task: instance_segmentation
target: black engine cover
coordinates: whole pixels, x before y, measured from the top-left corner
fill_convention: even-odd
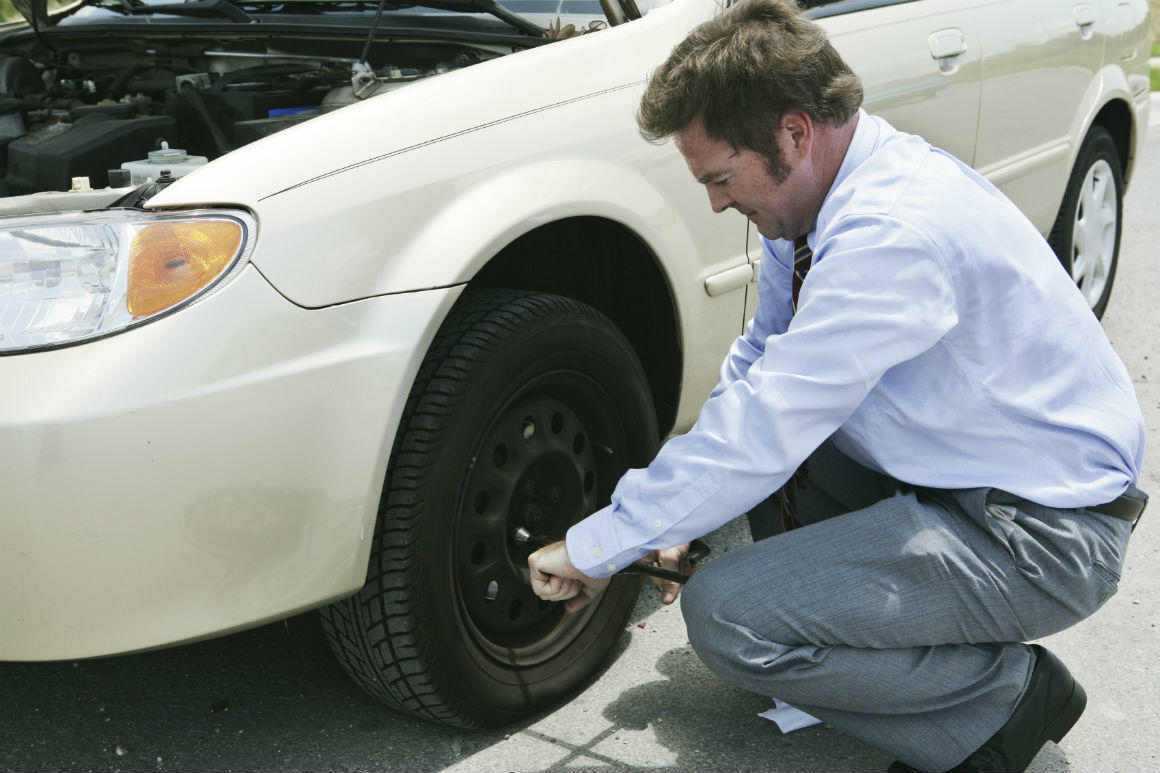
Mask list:
[[[42,129],[13,141],[8,146],[7,182],[10,193],[15,194],[52,190],[65,191],[71,187],[71,177],[89,176],[93,189],[107,187],[107,170],[120,167],[123,162],[144,159],[149,151],[157,148],[160,139],[173,135],[175,120],[168,116],[152,116],[128,119],[109,119],[95,115],[83,119],[64,130]]]

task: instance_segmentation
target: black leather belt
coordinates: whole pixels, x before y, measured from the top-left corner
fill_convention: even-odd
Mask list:
[[[1103,504],[1073,509],[1082,509],[1106,515],[1130,522],[1134,530],[1148,503],[1148,495],[1134,485],[1130,485],[1126,491],[1114,500]],[[1003,504],[1017,504],[1031,501],[1005,491],[994,489],[988,494],[988,501]]]
[[[1134,486],[1130,486],[1127,490],[1115,500],[1101,505],[1091,506],[1086,509],[1128,521],[1132,524],[1133,531],[1147,506],[1148,497],[1146,493]]]

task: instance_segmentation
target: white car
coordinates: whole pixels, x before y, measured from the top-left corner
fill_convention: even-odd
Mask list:
[[[419,6],[244,0],[159,5],[128,0],[53,10],[29,0],[34,21],[0,33],[0,131],[7,158],[0,228],[0,661],[72,659],[142,650],[214,636],[316,608],[339,660],[361,686],[393,707],[460,726],[499,725],[569,695],[597,670],[622,635],[640,583],[621,577],[595,606],[573,617],[531,596],[519,527],[550,538],[604,503],[625,468],[646,465],[664,436],[688,429],[716,379],[719,363],[753,311],[761,243],[739,213],[714,215],[674,146],[642,141],[633,117],[648,74],[694,26],[721,10],[714,0],[675,0],[646,8],[631,1],[419,0]],[[1097,315],[1106,307],[1115,272],[1123,194],[1149,122],[1147,0],[838,0],[810,8],[865,84],[868,109],[973,163],[1012,198],[1051,241]]]

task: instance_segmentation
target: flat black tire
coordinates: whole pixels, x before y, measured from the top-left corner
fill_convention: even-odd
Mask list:
[[[1122,210],[1124,190],[1122,159],[1114,139],[1103,126],[1093,126],[1086,136],[1069,179],[1059,214],[1049,237],[1049,242],[1097,318],[1102,318],[1109,301],[1117,269],[1122,227]]]
[[[601,668],[620,638],[641,587],[637,578],[616,578],[597,602],[581,613],[566,616],[561,605],[538,601],[529,591],[526,562],[530,549],[512,537],[518,527],[549,537],[561,538],[568,526],[605,504],[624,469],[649,463],[660,440],[647,376],[630,344],[611,321],[591,307],[565,297],[506,290],[469,291],[453,308],[426,356],[408,400],[387,471],[365,585],[359,593],[320,611],[325,634],[343,667],[362,688],[391,707],[430,720],[467,728],[504,725],[571,696]]]

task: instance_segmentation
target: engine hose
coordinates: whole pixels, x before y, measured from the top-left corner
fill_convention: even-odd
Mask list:
[[[183,98],[187,99],[199,115],[210,132],[215,148],[220,156],[233,150],[230,143],[208,109],[201,95],[192,83],[187,82],[182,85],[180,92]]]
[[[150,68],[141,65],[135,65],[128,68],[116,76],[109,88],[109,94],[111,98],[117,99],[126,94],[129,81],[137,74]]]

